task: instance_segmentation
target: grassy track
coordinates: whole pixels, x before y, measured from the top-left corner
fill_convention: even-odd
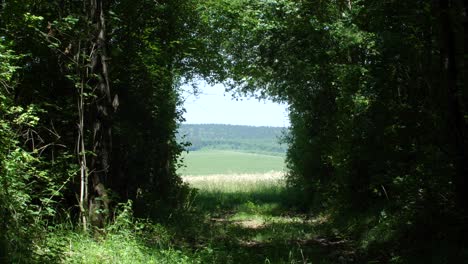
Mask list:
[[[184,176],[184,181],[195,188],[192,192],[188,203],[180,211],[176,211],[167,219],[158,224],[146,224],[145,220],[132,219],[130,206],[124,207],[116,217],[114,223],[106,229],[106,235],[94,238],[87,234],[77,233],[73,230],[68,233],[52,232],[45,240],[46,244],[37,246],[39,251],[55,252],[57,258],[45,259],[37,263],[113,263],[131,264],[135,263],[174,264],[195,264],[214,263],[230,264],[271,263],[306,264],[365,263],[356,260],[351,244],[326,230],[327,217],[300,214],[291,207],[291,193],[286,192],[283,173],[264,173],[262,174],[241,174],[198,176]]]
[[[184,156],[186,166],[185,168],[181,168],[179,172],[183,175],[200,175],[223,174],[235,174],[258,173],[265,173],[271,171],[283,171],[285,166],[284,163],[284,157],[280,156],[273,156],[262,154],[258,154],[218,150],[203,150],[190,152]]]
[[[200,176],[185,176],[183,180],[198,189],[191,206],[193,216],[186,218],[188,222],[178,224],[179,238],[186,241],[201,254],[196,254],[202,263],[310,263],[319,264],[342,263],[353,263],[353,256],[348,244],[337,237],[325,239],[321,237],[322,231],[321,227],[327,218],[323,216],[310,217],[302,214],[298,214],[290,205],[291,194],[286,192],[283,173],[245,174]]]

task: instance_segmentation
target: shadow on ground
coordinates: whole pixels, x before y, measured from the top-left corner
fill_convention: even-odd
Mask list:
[[[320,226],[326,221],[325,217],[312,217],[295,212],[294,208],[288,208],[288,195],[283,188],[267,188],[254,192],[199,192],[195,197],[190,212],[183,216],[178,216],[173,226],[177,238],[174,242],[184,248],[189,249],[204,263],[310,263],[317,264],[340,263],[355,263],[355,258],[351,243],[336,237],[332,238],[319,237]]]

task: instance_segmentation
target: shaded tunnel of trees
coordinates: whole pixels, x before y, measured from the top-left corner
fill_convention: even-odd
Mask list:
[[[188,191],[176,172],[179,155],[185,147],[176,141],[176,132],[183,115],[180,85],[200,77],[212,83],[221,82],[237,93],[268,98],[289,104],[291,126],[287,139],[288,187],[300,194],[297,202],[305,212],[329,211],[335,218],[357,222],[348,235],[357,239],[366,234],[372,249],[405,254],[416,248],[421,252],[437,247],[448,263],[468,257],[468,54],[468,3],[460,0],[407,1],[341,0],[336,1],[296,0],[93,0],[73,1],[1,0],[0,8],[0,260],[11,260],[29,250],[31,240],[40,236],[44,226],[67,215],[82,229],[98,229],[112,221],[112,212],[118,203],[133,200],[135,216],[154,219],[179,207]]]

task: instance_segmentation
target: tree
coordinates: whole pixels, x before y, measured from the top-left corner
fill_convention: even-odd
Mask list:
[[[423,229],[433,230],[436,235],[444,232],[440,226],[447,218],[459,222],[463,214],[456,212],[466,206],[466,122],[465,117],[466,85],[461,73],[465,71],[465,5],[459,1],[422,1],[400,2],[355,1],[244,1],[209,1],[202,4],[207,10],[204,15],[213,38],[225,40],[216,41],[227,73],[218,79],[229,82],[241,92],[256,92],[287,102],[290,106],[291,132],[289,136],[288,162],[290,184],[304,193],[304,208],[342,213],[360,211],[367,217],[372,214],[373,226],[363,228],[375,232],[389,232],[369,239],[374,243],[387,243],[392,239],[401,243],[400,250]],[[461,223],[457,228],[466,230]],[[411,228],[404,224],[406,218]]]

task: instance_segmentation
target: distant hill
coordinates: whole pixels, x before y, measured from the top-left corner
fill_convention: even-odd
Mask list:
[[[212,124],[182,124],[179,129],[178,134],[178,138],[179,142],[189,142],[192,144],[187,148],[192,151],[206,149],[229,150],[258,153],[266,153],[274,155],[283,155],[286,151],[286,145],[279,143],[282,136],[285,132],[287,128],[275,127],[260,127],[236,125]]]

